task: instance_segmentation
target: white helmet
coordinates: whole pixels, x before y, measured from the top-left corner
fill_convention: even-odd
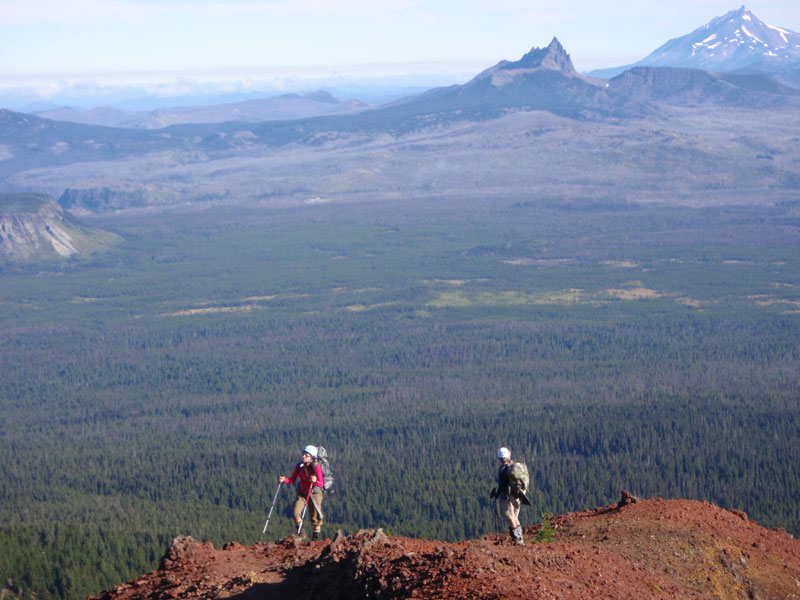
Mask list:
[[[501,460],[505,460],[510,458],[511,454],[509,449],[505,447],[501,447],[498,451],[497,454],[497,458]]]
[[[318,450],[316,446],[311,445],[307,445],[303,450],[303,453],[306,453],[313,457],[313,458],[317,458],[318,454]]]

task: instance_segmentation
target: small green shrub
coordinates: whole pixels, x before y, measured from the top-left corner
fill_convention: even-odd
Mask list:
[[[549,513],[542,513],[542,523],[540,528],[534,538],[534,543],[548,543],[554,541],[555,531],[552,521],[553,515]]]

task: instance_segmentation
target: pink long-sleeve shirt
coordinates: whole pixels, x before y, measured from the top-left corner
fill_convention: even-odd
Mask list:
[[[314,463],[314,473],[317,479],[313,485],[310,479],[311,475],[306,468],[304,468],[303,463],[299,462],[295,467],[290,477],[286,479],[286,483],[294,483],[299,478],[299,493],[304,496],[308,495],[309,490],[312,486],[322,488],[324,487],[324,478],[319,463]]]

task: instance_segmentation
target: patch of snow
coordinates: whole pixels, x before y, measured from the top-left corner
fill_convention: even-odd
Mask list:
[[[756,41],[760,42],[763,40],[761,40],[751,33],[743,26],[742,25],[741,29],[745,34],[751,38]]]
[[[745,20],[750,21],[752,20],[750,14],[746,13],[745,12],[742,16],[742,19]]]
[[[765,53],[765,56],[769,56],[776,57],[779,55],[772,52],[773,51],[769,51]]]
[[[717,34],[715,33],[710,36],[703,40],[702,40],[701,44],[704,44],[716,38]]]
[[[717,41],[715,44],[708,45],[703,42],[694,43],[692,46],[692,55],[695,55],[697,48],[702,47],[706,48],[709,50],[713,50],[717,47],[723,42]],[[716,36],[712,36],[706,39],[712,39]]]
[[[69,144],[64,141],[57,141],[48,149],[54,154],[61,154],[69,148]]]
[[[788,40],[786,36],[787,33],[791,33],[787,30],[783,29],[782,28],[766,24],[768,25],[765,26],[776,31],[779,33],[785,43],[788,43]]]

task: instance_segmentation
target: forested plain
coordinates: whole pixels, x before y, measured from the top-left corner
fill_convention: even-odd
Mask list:
[[[523,511],[523,525],[536,524],[544,511],[557,514],[615,502],[624,488],[639,496],[701,499],[743,511],[763,525],[800,533],[800,201],[695,208],[633,203],[626,198],[530,197],[409,198],[404,201],[316,205],[299,208],[227,208],[150,214],[131,212],[84,219],[84,224],[117,233],[123,240],[108,252],[47,264],[4,263],[0,268],[0,577],[9,591],[24,598],[82,598],[152,570],[177,534],[222,543],[258,541],[281,473],[288,475],[304,444],[325,445],[336,473],[335,491],[325,502],[325,534],[379,526],[394,534],[449,540],[477,537],[494,529],[489,493],[497,473],[496,449],[503,444],[530,466],[533,505]],[[282,489],[265,540],[288,536],[293,490]]]

